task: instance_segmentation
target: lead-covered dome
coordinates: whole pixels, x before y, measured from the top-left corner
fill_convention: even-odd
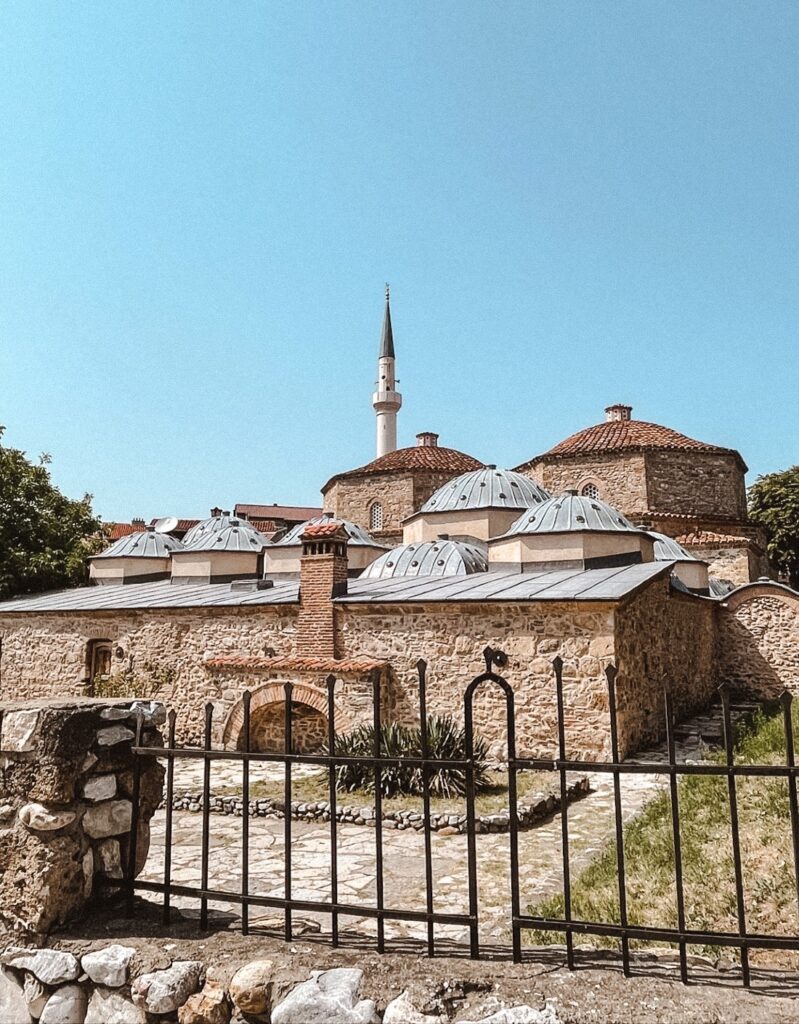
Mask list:
[[[291,528],[281,539],[273,542],[272,546],[289,546],[300,545],[302,535],[308,527],[319,524],[338,523],[343,527],[349,538],[348,546],[358,546],[386,548],[383,544],[379,543],[366,529],[352,522],[345,520],[323,515],[308,520]]]
[[[550,497],[535,481],[514,471],[489,466],[462,474],[439,488],[422,506],[421,512],[426,513],[485,508],[529,508],[540,504]]]
[[[695,557],[683,547],[673,538],[667,535],[650,530],[646,530],[655,541],[654,548],[654,557],[656,561],[696,561]]]
[[[569,492],[549,499],[536,507],[524,512],[509,529],[506,536],[550,533],[564,533],[582,531],[643,533],[616,509],[601,500]]]
[[[486,553],[475,545],[442,538],[438,540],[398,546],[386,552],[369,565],[362,574],[361,579],[382,579],[396,577],[434,576],[455,576],[487,571],[488,566]]]
[[[184,550],[195,552],[223,551],[228,552],[260,552],[268,543],[267,538],[246,521],[231,517],[228,524],[219,529],[209,530],[199,535],[193,543],[184,546]]]
[[[184,545],[180,541],[168,534],[155,532],[153,528],[133,533],[118,539],[108,548],[99,554],[92,556],[93,559],[130,557],[153,558],[169,558],[173,552],[183,550]]]
[[[233,524],[237,525],[246,521],[242,517],[225,513],[221,515],[213,516],[201,521],[187,531],[183,538],[183,544],[187,547],[194,547],[196,543],[208,538],[208,536],[227,528]]]

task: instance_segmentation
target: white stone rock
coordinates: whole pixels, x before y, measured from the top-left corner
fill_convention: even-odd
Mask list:
[[[84,881],[83,891],[85,899],[90,899],[93,889],[94,865],[94,857],[91,848],[84,853],[82,860],[82,866]]]
[[[19,818],[26,827],[35,831],[53,831],[65,827],[75,821],[76,813],[71,810],[53,810],[40,803],[33,802],[25,805],[19,810]]]
[[[10,752],[27,752],[35,750],[40,711],[33,709],[24,709],[5,713],[3,717],[0,735],[0,749]]]
[[[145,725],[150,726],[158,726],[164,724],[167,716],[164,704],[156,701],[146,701],[136,700],[131,705],[131,712],[135,714],[140,715]]]
[[[131,992],[134,1003],[151,1013],[161,1014],[172,1013],[185,1002],[187,998],[201,987],[204,965],[198,961],[176,961],[167,969],[142,975],[135,979],[131,986]]]
[[[503,1009],[487,1017],[481,1018],[477,1021],[463,1021],[459,1024],[562,1024],[561,1020],[551,1003],[547,1003],[544,1009],[535,1009],[527,1005],[520,1005],[510,1008]]]
[[[89,752],[85,757],[81,767],[81,772],[85,772],[91,769],[99,760],[97,756],[93,753]]]
[[[134,948],[117,944],[113,944],[108,947],[85,954],[81,959],[81,966],[92,982],[110,988],[117,988],[126,984],[128,980],[128,972],[130,963],[136,952]]]
[[[105,774],[89,777],[83,784],[82,789],[84,798],[90,801],[97,802],[110,799],[116,795],[117,789],[117,782],[115,774]]]
[[[103,746],[113,746],[121,742],[134,739],[135,735],[133,731],[121,725],[112,725],[98,730],[96,740],[98,745]]]
[[[49,989],[30,972],[25,972],[23,990],[24,997],[29,1011],[32,1017],[39,1019],[50,994]]]
[[[92,838],[103,838],[130,832],[132,817],[132,803],[128,800],[112,800],[89,807],[83,816],[82,823],[85,833]]]
[[[30,1024],[31,1019],[23,993],[23,989],[9,972],[0,968],[0,1020],[5,1024]]]
[[[118,840],[109,838],[100,843],[97,848],[99,856],[101,870],[108,878],[123,878],[123,872],[121,858],[121,848]]]
[[[85,1024],[146,1024],[147,1015],[144,1009],[135,1005],[123,991],[98,986],[94,990],[89,1001],[85,1020]]]
[[[123,721],[133,716],[129,706],[114,706],[103,708],[100,712],[100,718],[105,721],[116,722]]]
[[[383,1016],[383,1024],[440,1024],[441,1018],[438,1016],[424,1015],[414,1007],[407,990],[390,1002],[387,1006]]]
[[[80,966],[78,960],[69,952],[46,948],[36,950],[19,947],[9,947],[0,956],[0,963],[21,970],[28,970],[46,985],[57,985],[77,979],[80,974]]]
[[[50,996],[41,1013],[38,1024],[84,1024],[87,1007],[87,999],[86,990],[79,985],[71,984],[56,989]]]
[[[0,807],[0,825],[5,825],[14,817],[15,811],[14,806],[10,804],[2,804]]]
[[[380,1024],[373,1000],[357,1000],[363,973],[358,969],[340,968],[322,972],[312,972],[311,979],[297,986],[272,1012],[271,1024]]]
[[[274,973],[273,961],[268,960],[255,960],[241,967],[233,976],[229,985],[230,996],[236,1008],[242,1013],[255,1015],[266,1014],[270,1011],[272,995],[272,981]]]

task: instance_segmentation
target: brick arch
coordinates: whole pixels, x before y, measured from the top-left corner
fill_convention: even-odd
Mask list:
[[[257,712],[271,705],[278,704],[283,705],[285,701],[285,681],[272,681],[251,692],[250,713],[252,719]],[[304,683],[292,683],[292,702],[304,704],[314,709],[327,718],[328,706],[327,692],[318,687]],[[228,713],[223,729],[223,744],[225,749],[235,749],[244,721],[244,703],[241,697]],[[346,725],[346,717],[336,708],[336,724],[339,730]]]

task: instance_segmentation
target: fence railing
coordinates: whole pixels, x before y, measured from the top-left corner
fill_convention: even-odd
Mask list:
[[[768,934],[748,930],[738,806],[738,782],[743,778],[779,778],[787,781],[796,893],[799,902],[799,809],[790,693],[781,697],[786,752],[785,764],[736,764],[729,692],[721,688],[724,760],[710,763],[677,762],[672,697],[664,694],[667,759],[659,762],[620,761],[615,666],[606,667],[611,761],[598,761],[567,757],[563,664],[559,656],[552,662],[557,709],[557,754],[554,758],[518,757],[516,747],[517,714],[512,686],[496,670],[507,663],[503,652],[485,649],[485,670],[466,687],[462,709],[467,749],[461,758],[442,759],[431,755],[427,724],[427,663],[417,662],[421,752],[419,757],[391,757],[381,749],[381,679],[378,671],[372,675],[374,747],[370,756],[346,756],[337,752],[335,676],[327,678],[327,753],[297,753],[293,746],[292,683],[285,683],[283,709],[284,751],[276,752],[252,751],[250,692],[244,692],[240,749],[219,749],[212,746],[214,705],[206,704],[202,748],[176,745],[176,712],[169,711],[165,747],[142,744],[140,723],[134,751],[133,816],[125,878],[128,914],[136,913],[136,892],[156,893],[161,899],[164,923],[170,923],[173,897],[199,901],[199,929],[208,929],[210,902],[240,906],[242,934],[250,930],[250,907],[272,908],[282,913],[285,941],[294,938],[293,914],[306,913],[329,915],[331,946],[339,946],[342,918],[374,919],[377,950],[386,950],[385,922],[392,921],[424,925],[428,955],[441,951],[436,926],[459,926],[469,932],[468,953],[473,959],[481,956],[476,815],[474,701],[477,691],[487,683],[498,688],[504,698],[508,778],[510,911],[508,924],[512,939],[509,951],[515,962],[522,960],[524,932],[533,930],[565,935],[567,967],[576,967],[575,936],[594,936],[619,940],[624,974],[631,973],[630,941],[673,944],[678,947],[681,979],[688,982],[688,945],[732,947],[739,951],[744,986],[751,984],[749,954],[752,949],[799,950],[799,934]],[[693,929],[688,925],[681,840],[680,778],[706,776],[726,779],[734,878],[736,930]],[[629,921],[621,778],[644,774],[668,778],[677,927],[646,926]],[[573,916],[567,775],[573,772],[611,775],[619,921],[585,920]],[[550,917],[521,912],[517,773],[531,770],[554,774],[559,780],[563,917]],[[420,769],[424,851],[424,910],[416,910],[385,903],[381,774],[398,765]],[[374,835],[375,901],[373,906],[341,900],[339,890],[339,833],[344,826],[337,819],[337,767],[348,764],[364,766],[374,771]],[[293,767],[318,766],[326,774],[329,805],[329,899],[296,898],[293,889],[292,819]],[[436,911],[430,774],[444,767],[461,770],[465,776],[467,912]],[[251,766],[261,763],[284,765],[282,897],[254,891],[250,880]],[[240,764],[242,794],[240,884],[234,887],[209,886],[211,827],[211,765],[224,761]],[[179,884],[173,880],[174,815],[173,800],[176,761],[202,762],[200,885]],[[142,756],[166,759],[163,880],[135,878],[140,762]]]

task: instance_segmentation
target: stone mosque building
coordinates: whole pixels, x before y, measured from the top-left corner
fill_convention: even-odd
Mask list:
[[[799,594],[768,580],[763,535],[747,518],[743,459],[737,451],[694,440],[668,427],[634,419],[629,405],[610,405],[604,419],[511,469],[502,469],[440,444],[436,433],[420,433],[413,447],[397,448],[397,418],[403,400],[397,389],[393,332],[387,293],[373,405],[376,416],[376,459],[362,467],[334,474],[322,487],[324,512],[267,534],[240,508],[192,525],[173,519],[128,532],[91,560],[91,587],[0,602],[0,695],[4,699],[99,692],[110,680],[134,693],[157,695],[177,710],[180,739],[197,743],[207,701],[214,705],[215,740],[233,748],[241,742],[244,690],[251,690],[252,735],[256,749],[281,749],[284,683],[293,683],[295,745],[302,750],[316,749],[327,732],[327,676],[335,676],[336,729],[342,733],[372,719],[372,679],[381,677],[384,719],[415,723],[418,715],[416,661],[428,660],[428,712],[460,715],[466,684],[480,671],[485,645],[503,649],[516,696],[518,750],[546,757],[554,750],[556,713],[551,659],[563,658],[568,750],[579,757],[607,753],[609,741],[604,667],[615,663],[621,752],[636,750],[663,735],[663,692],[669,688],[680,716],[706,706],[725,680],[758,696],[773,696],[799,679]],[[504,752],[504,709],[490,688],[476,701],[475,724],[498,759]]]

